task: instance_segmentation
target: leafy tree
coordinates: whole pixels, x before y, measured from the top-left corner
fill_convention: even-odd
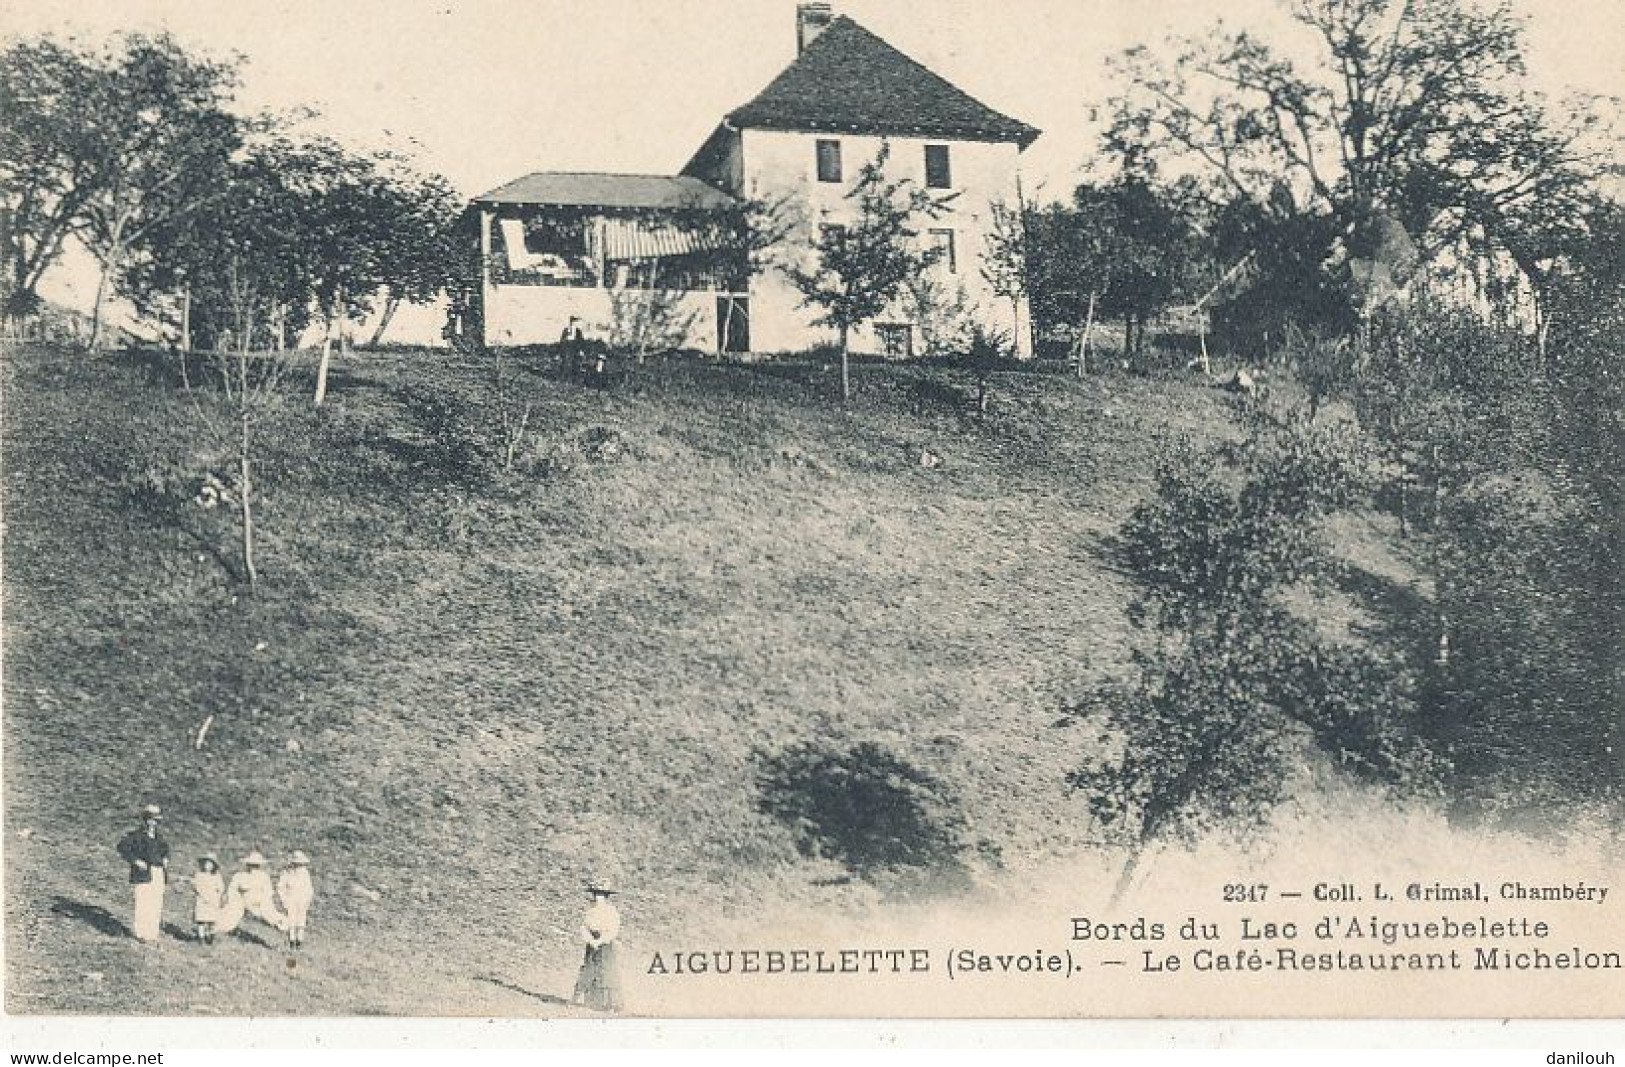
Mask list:
[[[796,201],[790,194],[781,193],[771,196],[749,195],[741,197],[735,206],[720,213],[710,212],[716,238],[715,247],[728,258],[727,264],[735,273],[729,280],[740,287],[752,277],[781,265],[784,241],[800,226],[806,225]]]
[[[237,153],[217,180],[214,192],[185,214],[172,216],[143,234],[122,277],[121,288],[143,314],[172,326],[173,298],[179,296],[183,347],[223,348],[235,344],[244,328],[252,330],[251,347],[275,348],[288,327],[302,328],[310,307],[305,228],[308,194],[285,139],[271,127],[258,123],[245,147]],[[253,314],[243,314],[242,289],[230,283],[231,273],[252,278]]]
[[[316,403],[323,403],[334,340],[347,343],[343,323],[367,313],[381,296],[385,302],[385,322],[401,299],[425,300],[453,283],[465,254],[457,226],[459,203],[444,177],[417,173],[398,158],[353,153],[327,138],[296,138],[281,121],[263,120],[253,126],[250,143],[215,181],[216,191],[144,234],[138,247],[147,265],[132,274],[127,289],[140,307],[155,312],[166,293],[185,292],[188,309],[195,307],[206,335],[231,328],[231,298],[221,285],[219,234],[244,225],[262,229],[262,243],[273,242],[278,250],[274,281],[264,273],[271,265],[260,263],[256,290],[269,304],[269,314],[254,321],[267,347],[284,348],[290,325],[296,333],[313,312],[323,324],[323,345],[317,374]],[[239,214],[233,220],[222,217],[225,209]]]
[[[883,313],[902,293],[909,280],[936,260],[938,250],[918,248],[916,217],[936,218],[943,205],[907,178],[890,179],[884,174],[890,148],[883,145],[876,158],[863,166],[851,190],[845,193],[851,216],[839,221],[831,220],[820,225],[812,243],[814,259],[813,267],[791,266],[785,272],[802,296],[803,305],[823,309],[818,322],[839,330],[842,400],[850,399],[850,332]]]
[[[1526,84],[1523,27],[1505,3],[1485,7],[1472,0],[1289,0],[1292,16],[1314,52],[1296,61],[1252,31],[1222,31],[1170,43],[1171,59],[1140,45],[1115,64],[1126,89],[1112,101],[1111,146],[1145,169],[1197,167],[1210,198],[1251,214],[1252,243],[1229,260],[1254,252],[1253,282],[1221,323],[1241,344],[1280,343],[1287,319],[1313,331],[1348,330],[1360,307],[1360,288],[1324,268],[1377,219],[1390,219],[1410,235],[1430,238],[1421,255],[1463,240],[1509,248],[1537,280],[1561,248],[1589,186],[1611,157],[1600,100],[1579,100],[1555,108]]]
[[[237,63],[202,59],[185,52],[169,35],[126,35],[106,52],[98,53],[45,38],[13,44],[0,57],[0,194],[5,200],[7,314],[25,313],[37,303],[36,286],[71,234],[77,235],[102,264],[89,343],[98,345],[106,298],[118,288],[120,271],[144,237],[172,217],[190,212],[210,196],[238,139],[237,120],[225,110],[235,86]]]
[[[4,208],[3,283],[6,317],[28,315],[38,303],[36,292],[42,274],[53,264],[80,217],[83,206],[102,178],[97,146],[79,133],[95,127],[98,102],[105,98],[107,74],[87,52],[47,38],[15,42],[0,53],[0,194]]]
[[[1408,626],[1429,664],[1421,701],[1436,745],[1449,751],[1456,768],[1451,784],[1460,811],[1490,818],[1560,824],[1576,813],[1614,809],[1625,799],[1625,762],[1619,757],[1622,727],[1616,710],[1625,696],[1625,676],[1613,651],[1625,612],[1621,521],[1625,481],[1619,351],[1625,336],[1618,316],[1599,306],[1584,329],[1556,331],[1550,360],[1528,338],[1440,309],[1421,306],[1381,317],[1374,325],[1352,393],[1361,424],[1385,447],[1403,529],[1435,592]],[[1619,264],[1573,261],[1560,274],[1590,300],[1606,293]]]
[[[1012,313],[1012,328],[1018,335],[1022,328],[1022,305],[1028,298],[1030,268],[1030,244],[1026,226],[1027,212],[1020,204],[1014,206],[995,201],[990,207],[990,226],[987,236],[987,253],[982,257],[981,272],[994,294],[1010,301]]]
[[[446,178],[437,174],[418,172],[398,160],[391,160],[378,192],[387,209],[373,214],[379,227],[374,236],[381,251],[379,276],[384,288],[384,308],[368,345],[379,345],[401,302],[422,303],[434,299],[439,293],[455,286],[466,269],[467,252],[459,221],[463,203]]]
[[[216,193],[184,217],[173,217],[145,237],[139,267],[127,280],[145,307],[156,307],[163,294],[183,290],[191,294],[198,332],[214,347],[213,361],[194,379],[191,353],[182,351],[183,380],[201,431],[216,447],[234,452],[236,470],[224,483],[223,494],[237,506],[244,575],[251,589],[257,583],[255,503],[256,426],[283,399],[281,388],[295,359],[284,347],[287,326],[299,327],[312,308],[331,323],[366,306],[384,284],[398,283],[404,275],[386,263],[391,237],[374,235],[371,225],[389,225],[396,209],[423,208],[421,189],[443,190],[443,181],[399,182],[372,158],[354,156],[323,140],[297,140],[275,123],[265,125],[222,175]]]
[[[226,348],[235,342],[240,325],[250,321],[255,333],[250,342],[257,347],[274,347],[280,327],[304,325],[307,305],[300,234],[303,208],[274,142],[263,127],[248,131],[250,141],[230,160],[210,196],[185,213],[169,217],[140,236],[119,279],[121,293],[132,301],[138,312],[178,338],[182,348]],[[267,312],[243,318],[228,278],[228,266],[233,258],[244,258],[244,269],[253,272],[256,304]]]
[[[1432,737],[1452,756],[1452,794],[1460,815],[1559,830],[1579,816],[1620,815],[1625,795],[1625,762],[1619,751],[1625,679],[1615,656],[1625,605],[1620,596],[1618,525],[1597,516],[1597,499],[1561,467],[1548,473],[1497,474],[1459,486],[1443,500],[1431,535],[1437,611],[1444,637],[1430,668],[1424,706]]]
[[[1280,346],[1295,330],[1312,337],[1332,337],[1354,333],[1358,326],[1357,293],[1346,277],[1325,267],[1340,237],[1340,222],[1330,214],[1298,213],[1278,202],[1273,206],[1237,199],[1218,208],[1213,214],[1208,237],[1213,256],[1219,263],[1241,267],[1226,287],[1228,294],[1213,303],[1213,327],[1221,342],[1241,351],[1268,352]]]
[[[1029,303],[1039,332],[1048,334],[1077,327],[1077,368],[1080,376],[1084,373],[1101,293],[1112,283],[1114,258],[1110,251],[1114,235],[1110,230],[1088,224],[1073,205],[1052,204],[1029,210],[1026,227],[1029,245],[1028,268]]]
[[[1582,692],[1565,700],[1579,722],[1592,715],[1601,735],[1593,738],[1592,754],[1600,750],[1612,761],[1596,791],[1612,793],[1616,815],[1625,796],[1625,717],[1609,717],[1604,709],[1625,706],[1625,662],[1617,654],[1618,635],[1625,631],[1625,204],[1599,197],[1580,217],[1586,238],[1561,260],[1549,283],[1546,322],[1550,324],[1550,340],[1542,333],[1541,364],[1551,382],[1551,402],[1546,409],[1554,423],[1552,468],[1560,474],[1557,483],[1575,490],[1560,552],[1577,647],[1582,650]]]
[[[1143,354],[1145,323],[1164,309],[1192,272],[1197,252],[1193,227],[1172,191],[1157,187],[1140,175],[1127,174],[1107,184],[1080,184],[1069,206],[1052,205],[1029,220],[1033,264],[1030,284],[1036,312],[1052,323],[1085,321],[1086,332],[1098,315],[1118,314],[1125,320],[1125,355]]]
[[[706,211],[706,251],[702,258],[703,266],[715,280],[734,293],[748,289],[750,279],[782,266],[784,243],[789,236],[806,224],[788,193],[773,196],[750,195],[741,197],[735,206],[723,212]],[[735,302],[727,301],[720,335],[725,339],[732,331]]]
[[[412,287],[414,276],[426,273],[431,280],[444,263],[433,258],[414,264],[395,258],[399,253],[435,255],[441,250],[434,225],[415,226],[421,219],[406,187],[397,183],[381,167],[383,160],[349,151],[329,138],[316,138],[282,145],[283,167],[298,186],[303,204],[299,229],[310,297],[324,325],[314,400],[317,405],[324,403],[335,333],[340,346],[348,346],[347,321],[367,313],[380,292],[395,286],[403,290]]]
[[[1563,125],[1525,83],[1523,28],[1506,5],[1484,8],[1466,0],[1292,0],[1292,15],[1319,51],[1310,65],[1299,66],[1251,31],[1217,32],[1181,42],[1173,62],[1163,62],[1142,46],[1131,50],[1116,64],[1130,88],[1114,100],[1111,138],[1118,148],[1136,158],[1200,160],[1211,177],[1242,199],[1265,204],[1285,193],[1299,209],[1329,210],[1350,226],[1372,205],[1384,205],[1413,233],[1421,233],[1445,207],[1464,208],[1478,220],[1509,220],[1579,192],[1598,160],[1585,140],[1596,122],[1588,108],[1570,109]]]
[[[103,268],[92,318],[91,347],[98,345],[105,300],[115,289],[127,257],[145,236],[170,218],[193,210],[211,194],[237,141],[237,122],[226,110],[235,84],[237,63],[196,58],[163,35],[126,35],[102,54],[45,38],[13,44],[0,57],[0,194],[5,201],[7,314],[24,313],[35,305],[38,280],[58,256],[68,235],[76,233]]]
[[[97,84],[102,91],[94,106],[96,123],[79,134],[91,144],[100,177],[81,208],[77,231],[102,268],[92,317],[91,348],[97,347],[105,301],[119,289],[119,275],[132,251],[140,248],[146,235],[196,210],[217,192],[239,138],[238,120],[225,110],[235,83],[236,65],[194,57],[167,35],[153,37],[132,36],[123,39],[121,53]]]
[[[387,304],[379,335],[402,299],[425,300],[453,284],[464,253],[456,230],[460,203],[444,177],[417,173],[401,158],[356,154],[323,137],[296,144],[287,163],[302,183],[306,204],[302,228],[307,245],[306,262],[312,299],[324,323],[322,353],[318,368],[315,403],[323,403],[334,340],[347,349],[349,341],[348,321],[368,315],[381,295]]]
[[[1135,656],[1139,677],[1078,706],[1072,714],[1098,722],[1106,730],[1106,751],[1071,775],[1073,787],[1087,791],[1095,818],[1120,832],[1133,850],[1117,887],[1125,890],[1146,851],[1165,841],[1190,840],[1219,829],[1241,832],[1263,823],[1285,794],[1290,770],[1307,747],[1317,748],[1346,772],[1403,789],[1427,786],[1437,773],[1431,752],[1418,740],[1414,707],[1404,673],[1381,651],[1339,643],[1320,633],[1309,613],[1293,608],[1292,595],[1311,597],[1335,572],[1321,528],[1327,515],[1350,502],[1357,486],[1357,449],[1344,432],[1315,427],[1300,413],[1255,407],[1248,412],[1249,434],[1240,444],[1178,455],[1159,468],[1156,495],[1132,514],[1122,530],[1123,557],[1138,585],[1129,618],[1146,639]]]
[[[192,376],[193,354],[183,350],[180,355],[183,383],[200,432],[215,449],[235,456],[235,470],[222,483],[222,497],[235,506],[243,575],[251,590],[258,584],[255,465],[257,456],[256,426],[281,399],[281,387],[292,365],[292,353],[266,350],[273,324],[288,306],[299,306],[305,295],[306,246],[298,226],[306,206],[301,189],[291,183],[276,145],[261,145],[236,162],[213,197],[185,221],[163,231],[164,241],[153,245],[144,280],[150,285],[190,282],[204,297],[208,327],[215,340],[213,356],[197,377]]]
[[[1541,343],[1566,358],[1551,363],[1551,369],[1563,380],[1579,384],[1581,394],[1606,400],[1625,391],[1625,374],[1620,374],[1620,338],[1625,337],[1625,203],[1599,195],[1591,198],[1572,218],[1573,231],[1547,273]]]
[[[1125,322],[1125,353],[1130,359],[1143,356],[1146,322],[1164,309],[1181,286],[1192,262],[1192,234],[1180,208],[1169,193],[1131,174],[1104,188],[1080,187],[1074,197],[1085,224],[1106,227],[1111,235],[1107,247],[1113,257],[1112,271],[1113,284],[1102,292],[1103,311],[1121,315]]]

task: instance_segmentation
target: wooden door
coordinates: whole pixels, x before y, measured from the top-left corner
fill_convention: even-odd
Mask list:
[[[722,295],[717,299],[718,319],[717,332],[719,351],[726,353],[745,353],[750,351],[749,312],[749,298],[744,296]]]

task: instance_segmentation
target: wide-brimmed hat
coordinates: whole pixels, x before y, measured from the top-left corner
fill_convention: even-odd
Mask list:
[[[141,809],[141,817],[157,820],[162,819],[162,812],[160,806],[156,804],[147,804]]]
[[[308,865],[310,861],[308,856],[301,850],[295,849],[288,858],[288,862],[292,865]]]
[[[213,852],[201,854],[196,861],[200,864],[206,862],[218,867],[219,865],[218,857]]]
[[[607,879],[597,878],[587,880],[585,888],[589,894],[607,895],[613,895],[619,891],[610,887]]]
[[[245,866],[263,866],[266,861],[264,856],[256,849],[251,851],[244,857],[242,861]]]

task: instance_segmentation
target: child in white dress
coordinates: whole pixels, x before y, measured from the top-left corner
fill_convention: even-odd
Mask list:
[[[191,878],[194,895],[194,936],[197,941],[213,945],[217,926],[223,913],[225,885],[216,857],[212,854],[205,854],[197,860],[198,871]]]
[[[288,866],[279,874],[276,889],[286,916],[288,944],[291,949],[301,948],[304,938],[308,911],[313,900],[314,891],[309,869],[309,859],[303,851],[295,850],[288,859]]]
[[[245,917],[252,916],[280,931],[286,930],[286,920],[276,907],[270,875],[265,869],[265,858],[255,849],[243,859],[243,869],[233,875],[227,889],[226,904],[217,932],[222,935],[230,934],[240,926]]]

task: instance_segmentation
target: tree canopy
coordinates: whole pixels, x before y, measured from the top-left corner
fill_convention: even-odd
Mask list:
[[[228,112],[239,65],[188,54],[171,36],[131,34],[116,38],[107,49],[96,51],[46,38],[15,42],[0,53],[0,196],[7,214],[5,282],[8,314],[26,313],[36,303],[37,282],[58,257],[68,236],[76,234],[103,265],[97,310],[134,244],[171,217],[192,211],[209,198],[237,141],[237,120]]]
[[[1195,231],[1185,207],[1171,191],[1135,174],[1123,174],[1108,182],[1080,184],[1069,204],[1053,204],[1028,212],[1027,229],[1030,250],[1030,288],[1035,317],[1045,326],[1073,325],[1083,320],[1092,302],[1098,315],[1120,316],[1138,325],[1160,312],[1201,267]]]
[[[1350,226],[1375,204],[1395,214],[1411,233],[1422,233],[1444,208],[1458,208],[1497,231],[1555,216],[1583,190],[1600,159],[1586,144],[1597,120],[1588,108],[1557,112],[1527,85],[1523,26],[1505,3],[1485,8],[1466,0],[1292,0],[1292,15],[1313,53],[1301,64],[1251,31],[1217,33],[1179,42],[1171,62],[1140,46],[1117,62],[1128,88],[1112,102],[1111,142],[1118,151],[1156,167],[1179,157],[1195,162],[1218,190],[1284,211],[1329,212]]]
[[[455,230],[460,203],[443,177],[418,173],[396,158],[356,153],[326,138],[301,138],[278,124],[263,125],[218,178],[216,191],[185,215],[143,237],[144,267],[130,276],[128,288],[142,306],[152,308],[183,288],[191,292],[195,317],[204,337],[219,327],[231,304],[220,287],[232,270],[253,275],[263,308],[256,329],[269,330],[273,319],[297,331],[312,313],[330,322],[370,311],[381,296],[388,301],[428,299],[450,282],[463,251]]]
[[[451,281],[465,253],[454,233],[461,202],[444,177],[419,172],[395,155],[359,153],[326,138],[298,136],[288,119],[243,115],[233,108],[241,61],[193,54],[168,35],[126,34],[99,50],[46,37],[15,42],[0,52],[0,205],[3,209],[3,292],[7,315],[25,315],[37,305],[37,285],[70,238],[77,238],[102,264],[94,324],[111,294],[129,297],[143,314],[161,314],[167,298],[188,291],[203,334],[221,331],[236,305],[225,293],[227,275],[255,278],[256,301],[269,301],[281,326],[302,324],[312,312],[328,320],[369,311],[381,295],[390,308],[402,299],[427,300]]]

